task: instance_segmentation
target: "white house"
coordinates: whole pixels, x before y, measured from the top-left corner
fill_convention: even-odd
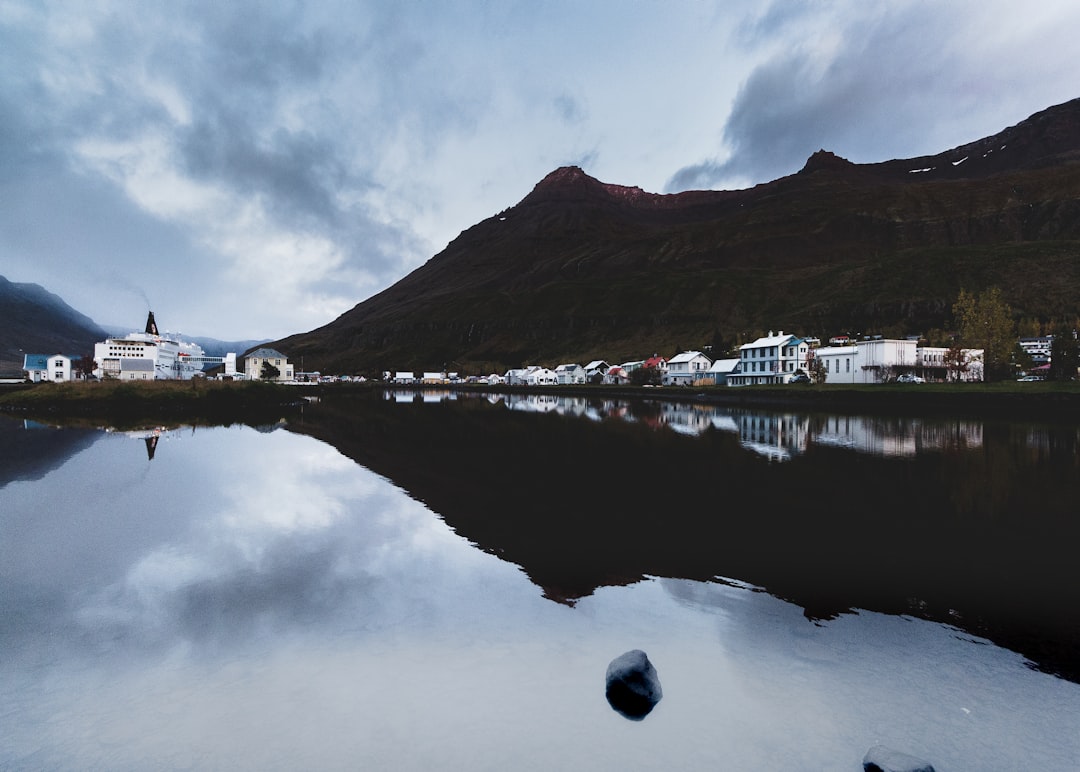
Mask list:
[[[714,362],[706,372],[706,378],[710,379],[717,385],[726,385],[730,376],[738,374],[740,370],[741,360],[737,358],[730,358],[728,359],[719,359]]]
[[[794,335],[770,331],[769,335],[740,346],[740,371],[728,378],[728,386],[739,386],[753,384],[763,384],[786,383],[798,371],[806,372],[810,348],[808,342]]]
[[[543,367],[535,366],[528,368],[525,374],[524,379],[525,384],[534,386],[541,385],[554,385],[558,384],[558,377],[555,371]]]
[[[692,385],[696,382],[705,378],[706,373],[712,364],[712,360],[700,351],[688,351],[676,355],[669,360],[667,373],[663,377],[662,385],[682,385],[687,386]]]
[[[73,380],[73,363],[79,361],[82,357],[60,354],[55,354],[50,356],[30,354],[25,354],[23,368],[27,375],[27,379],[33,382],[47,381],[52,382],[66,382]]]
[[[569,385],[582,384],[586,383],[585,369],[575,363],[569,364],[560,364],[555,369],[557,381],[560,385]]]
[[[597,379],[602,379],[610,367],[607,363],[601,360],[595,360],[584,366],[586,381],[590,383]]]
[[[629,383],[629,374],[621,365],[614,365],[609,368],[603,377],[603,383],[611,385],[625,385]]]
[[[274,349],[264,347],[255,350],[245,357],[245,376],[247,380],[263,380],[262,372],[264,364],[276,369],[279,373],[271,379],[277,381],[294,381],[294,367],[283,354]]]

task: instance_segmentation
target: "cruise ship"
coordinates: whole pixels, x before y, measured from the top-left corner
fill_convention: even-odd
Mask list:
[[[187,380],[202,372],[204,365],[211,362],[220,363],[223,359],[206,357],[204,351],[198,344],[160,335],[152,310],[150,310],[144,332],[133,332],[123,337],[113,337],[95,344],[94,358],[96,365],[94,372],[96,377],[126,380]],[[235,371],[235,358],[232,365]]]

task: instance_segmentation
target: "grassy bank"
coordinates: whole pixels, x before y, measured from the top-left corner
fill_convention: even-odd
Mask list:
[[[190,381],[120,382],[116,381],[35,384],[0,389],[0,411],[21,416],[62,418],[99,417],[117,423],[129,424],[141,419],[192,418],[196,417],[219,422],[248,422],[275,419],[285,413],[302,398],[302,393],[295,388],[263,382],[223,382],[194,379]]]

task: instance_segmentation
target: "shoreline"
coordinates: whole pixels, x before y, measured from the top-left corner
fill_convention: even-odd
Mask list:
[[[0,414],[84,417],[96,415],[112,418],[199,415],[237,419],[294,408],[313,395],[330,398],[369,395],[386,391],[449,391],[467,394],[532,394],[592,399],[625,399],[706,404],[746,408],[783,409],[816,412],[958,415],[1003,418],[1045,418],[1080,420],[1080,382],[1067,382],[967,384],[891,384],[862,386],[802,385],[675,387],[649,387],[600,385],[522,386],[461,384],[386,384],[379,382],[319,384],[281,384],[256,381],[191,381],[117,382],[0,385]]]

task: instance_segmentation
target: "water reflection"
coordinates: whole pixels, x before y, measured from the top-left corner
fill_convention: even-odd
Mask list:
[[[743,447],[774,461],[788,461],[815,445],[831,446],[868,454],[891,457],[912,457],[921,452],[980,447],[982,443],[983,422],[969,419],[941,419],[895,418],[875,416],[810,414],[747,409],[705,404],[538,394],[479,394],[446,389],[398,389],[385,392],[383,398],[400,403],[435,403],[454,400],[481,399],[493,404],[501,404],[511,410],[530,413],[552,413],[595,420],[618,419],[666,429],[689,436],[697,436],[712,430],[732,433],[738,436]]]
[[[744,580],[800,605],[809,619],[827,620],[856,608],[911,614],[954,624],[1024,652],[1040,667],[1080,680],[1080,574],[1071,549],[1080,537],[1080,459],[1077,427],[940,419],[807,415],[663,403],[512,395],[460,395],[456,400],[410,407],[383,400],[326,401],[292,429],[322,438],[364,466],[388,477],[437,512],[452,528],[483,549],[521,566],[548,598],[573,605],[602,586],[632,583],[650,575],[707,580],[720,576]],[[1050,439],[1031,445],[1033,431]]]
[[[980,573],[974,555],[996,563],[999,538],[976,538],[971,550],[941,529],[958,575],[931,570],[939,555],[891,546],[890,529],[919,531],[908,547],[921,545],[930,522],[956,510],[954,502],[892,521],[913,499],[840,509],[837,521],[801,485],[841,466],[858,494],[897,477],[931,483],[965,501],[946,481],[993,468],[1012,485],[1044,482],[1049,515],[1023,518],[1039,535],[1020,547],[1043,544],[1075,488],[1075,447],[1058,434],[1034,448],[1025,444],[1031,426],[988,427],[977,451],[882,459],[815,444],[783,465],[746,451],[731,430],[685,434],[651,428],[660,410],[627,408],[627,421],[590,420],[510,410],[480,400],[406,406],[387,400],[326,400],[305,413],[303,425],[166,430],[148,461],[143,437],[97,432],[60,461],[49,443],[49,468],[0,488],[0,759],[1,768],[470,769],[786,768],[852,769],[877,742],[916,753],[944,769],[1065,769],[1080,753],[1080,686],[1023,667],[1023,658],[953,626],[864,611],[813,624],[804,613],[816,601],[849,602],[863,609],[910,597],[957,611],[957,626],[979,616],[964,582],[987,586],[995,607],[1015,606],[991,574],[1014,569],[1039,647],[1050,650],[1067,638],[1048,635],[1044,620],[1076,618],[1069,594],[1023,563]],[[613,653],[641,648],[663,669],[664,700],[645,722],[628,722],[613,711],[598,686]],[[770,505],[747,509],[735,492],[741,484],[764,494]],[[869,532],[849,543],[867,551],[828,548],[852,524]],[[1015,538],[1011,521],[977,523]],[[876,585],[868,567],[903,581]],[[772,507],[804,502],[793,514]],[[925,561],[929,594],[919,592]]]

